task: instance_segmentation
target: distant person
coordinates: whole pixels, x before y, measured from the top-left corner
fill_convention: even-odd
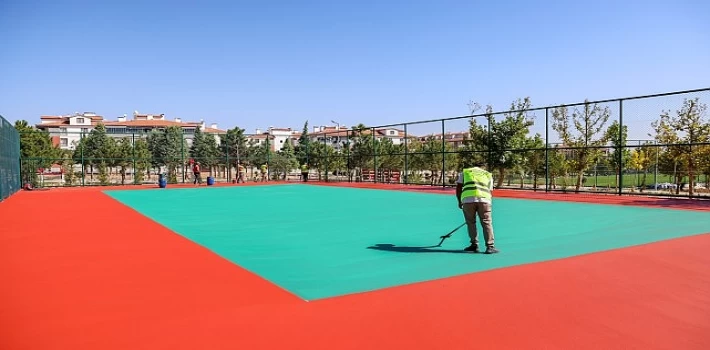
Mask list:
[[[261,167],[261,181],[264,182],[268,181],[268,166],[267,164],[263,164]]]
[[[245,183],[246,170],[244,166],[240,163],[242,162],[238,162],[237,165],[237,171],[238,169],[237,178],[237,182],[238,184],[241,180],[242,183]]]
[[[195,162],[193,166],[193,173],[194,177],[193,184],[196,184],[198,187],[201,183],[202,185],[201,173],[200,164],[199,162]]]
[[[308,165],[309,164],[305,163],[301,166],[301,170],[302,180],[303,182],[307,182],[309,173]]]
[[[463,250],[478,253],[478,239],[476,221],[476,215],[480,218],[483,230],[486,247],[486,254],[499,253],[494,244],[494,234],[492,224],[492,201],[493,179],[492,174],[483,168],[482,162],[476,162],[474,167],[464,169],[459,175],[456,188],[456,194],[458,201],[458,205],[463,211],[468,230],[471,245]]]

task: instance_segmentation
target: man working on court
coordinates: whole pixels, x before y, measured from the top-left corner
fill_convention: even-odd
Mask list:
[[[493,254],[498,252],[494,245],[494,236],[492,224],[492,199],[493,181],[492,174],[484,169],[482,162],[476,162],[474,167],[465,169],[460,173],[457,181],[456,192],[458,201],[458,205],[463,211],[469,234],[471,245],[463,250],[478,253],[478,240],[476,222],[476,214],[480,218],[484,234],[485,243],[487,248],[485,254]]]

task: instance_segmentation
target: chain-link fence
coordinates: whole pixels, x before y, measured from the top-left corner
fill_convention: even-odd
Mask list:
[[[20,189],[20,143],[19,134],[12,124],[11,124],[0,115],[0,200],[4,200]]]
[[[178,126],[138,133],[118,133],[99,126],[89,132],[60,135],[63,152],[52,159],[27,157],[22,159],[22,172],[36,172],[36,186],[60,186],[156,183],[161,173],[168,177],[168,183],[192,183],[194,166],[199,163],[202,181],[229,182],[274,180],[298,181],[309,180],[411,184],[447,187],[455,186],[458,171],[481,160],[494,175],[496,187],[535,191],[578,193],[642,194],[672,196],[710,197],[710,126],[706,104],[710,96],[710,88],[695,90],[530,109],[530,100],[516,100],[507,111],[497,112],[477,108],[467,116],[380,126],[318,127],[305,134],[292,131],[279,134],[270,130],[264,133],[248,134],[237,128],[225,132],[187,131]]]

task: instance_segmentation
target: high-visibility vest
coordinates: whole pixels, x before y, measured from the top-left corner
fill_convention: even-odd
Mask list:
[[[307,165],[302,165],[301,168],[302,172],[307,172],[308,170],[308,169]]]
[[[461,197],[462,202],[465,198],[472,197],[490,199],[493,197],[489,188],[490,184],[493,180],[491,173],[477,167],[462,170],[463,172],[463,185]]]
[[[262,165],[261,169],[262,173],[266,173],[267,171],[267,167],[266,165]]]

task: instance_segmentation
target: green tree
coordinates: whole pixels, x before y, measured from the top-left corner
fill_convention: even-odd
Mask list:
[[[659,143],[666,144],[669,155],[676,165],[682,164],[689,179],[689,196],[694,195],[694,176],[697,169],[697,160],[701,158],[703,149],[698,144],[710,142],[710,124],[705,120],[707,108],[705,104],[700,102],[698,97],[690,100],[684,99],[682,107],[673,115],[668,111],[663,111],[659,120],[652,123],[656,133],[655,138]],[[676,173],[676,184],[680,185],[682,173]],[[675,194],[679,193],[679,185]]]
[[[304,124],[301,134],[298,141],[298,144],[295,149],[295,153],[297,157],[299,164],[310,163],[310,155],[314,152],[310,148],[311,140],[308,131],[308,120]]]
[[[471,119],[469,131],[470,137],[470,144],[477,145],[473,150],[469,147],[469,151],[480,151],[485,150],[489,171],[498,171],[497,187],[502,186],[506,174],[506,170],[521,166],[523,160],[519,154],[510,151],[514,149],[521,149],[525,143],[529,133],[529,129],[533,124],[528,112],[531,106],[531,99],[527,97],[512,102],[509,110],[499,122],[495,120],[492,107],[487,105],[486,112],[487,125],[478,124],[475,118]]]
[[[622,129],[618,120],[614,120],[608,128],[606,132],[605,138],[611,142],[612,148],[612,152],[608,158],[606,159],[611,166],[615,170],[616,185],[619,186],[619,170],[624,168],[622,167],[629,162],[631,154],[629,150],[626,146],[628,137],[628,126],[624,125]],[[619,157],[621,157],[621,163],[619,163]],[[621,129],[621,137],[619,136],[620,130]]]
[[[121,179],[121,184],[125,186],[125,182],[126,174],[128,169],[133,167],[133,147],[132,140],[127,137],[118,140],[114,149],[115,152],[113,156],[114,162],[111,163],[119,168],[119,172]],[[134,175],[135,177],[135,170]]]
[[[564,152],[556,146],[552,147],[548,146],[548,162],[549,184],[553,189],[557,189],[558,183],[557,181],[561,176],[562,180],[562,185],[563,189],[566,189],[567,183],[567,178],[570,169],[570,165]]]
[[[651,160],[647,152],[642,148],[638,148],[633,151],[630,156],[629,163],[630,167],[636,171],[637,173],[642,171],[644,172],[641,185],[642,193],[645,186],[646,180],[646,173],[651,164]]]
[[[287,139],[281,149],[281,150],[276,153],[269,163],[269,167],[271,175],[274,179],[282,178],[285,179],[287,174],[293,169],[298,167],[298,162],[291,139]]]
[[[199,161],[204,168],[209,170],[210,174],[212,174],[215,166],[217,166],[220,153],[217,141],[214,135],[202,132],[199,126],[195,131],[193,138],[192,144],[189,150],[189,154],[195,161]]]
[[[249,154],[247,140],[243,129],[235,126],[234,128],[227,130],[227,134],[222,137],[220,146],[223,158],[228,159],[230,164],[227,164],[227,168],[230,169],[239,162],[246,160]],[[232,177],[229,174],[228,177]]]
[[[133,147],[133,152],[132,157],[135,163],[134,176],[134,183],[138,184],[142,183],[144,179],[144,175],[148,172],[152,163],[152,157],[147,140],[142,138],[139,138],[134,140]]]
[[[543,138],[538,133],[535,136],[527,138],[525,141],[524,150],[521,155],[522,156],[520,168],[524,171],[521,175],[521,189],[524,185],[524,180],[528,174],[532,175],[533,181],[533,188],[537,188],[538,184],[538,176],[545,174],[545,144]]]
[[[553,122],[552,125],[553,130],[557,131],[560,138],[571,151],[572,156],[569,163],[571,171],[577,174],[577,178],[574,192],[578,192],[583,182],[585,172],[601,154],[601,147],[605,146],[608,141],[606,133],[601,132],[610,116],[610,111],[608,107],[602,108],[596,104],[590,104],[586,99],[584,106],[581,111],[575,107],[571,115],[569,113],[567,107],[563,106],[554,109],[552,115]]]
[[[357,183],[362,180],[362,171],[365,169],[374,167],[374,150],[372,130],[361,123],[352,127],[352,132],[350,140],[351,147],[350,152],[350,168],[354,170]]]
[[[21,173],[23,183],[29,183],[35,186],[39,186],[37,173],[40,168],[46,168],[62,158],[62,151],[56,146],[54,146],[48,132],[43,130],[38,130],[30,126],[27,121],[21,120],[15,121],[15,127],[19,134],[20,138],[20,154],[22,161]]]
[[[154,130],[148,136],[148,147],[151,153],[152,164],[157,167],[165,166],[168,174],[168,183],[177,183],[177,169],[183,163],[184,157],[182,151],[187,148],[183,135],[182,128],[178,126],[170,126],[163,130]]]

